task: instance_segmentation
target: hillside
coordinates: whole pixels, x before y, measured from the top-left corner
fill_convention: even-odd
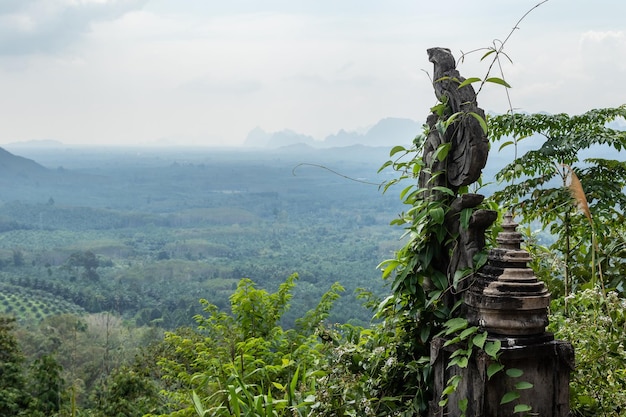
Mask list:
[[[29,178],[41,176],[46,174],[48,170],[44,167],[30,159],[15,155],[9,152],[5,148],[0,148],[0,176],[5,177],[16,177]]]

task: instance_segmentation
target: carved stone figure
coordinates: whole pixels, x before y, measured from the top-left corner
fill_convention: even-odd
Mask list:
[[[477,106],[476,95],[471,83],[459,88],[459,86],[465,80],[456,69],[455,59],[448,48],[431,48],[427,50],[429,59],[434,64],[433,83],[436,97],[449,108],[449,112],[443,113],[446,118],[456,113],[460,113],[456,120],[446,131],[444,141],[451,142],[452,146],[447,159],[446,170],[447,183],[454,188],[473,183],[479,178],[486,163],[489,149],[489,144],[487,137],[476,116],[485,119],[484,111]]]
[[[425,188],[424,198],[446,202],[450,208],[445,218],[446,225],[453,240],[445,247],[451,254],[449,259],[444,259],[438,268],[448,276],[449,283],[454,281],[455,272],[473,267],[473,256],[483,249],[485,244],[485,231],[496,219],[498,213],[488,210],[476,210],[472,213],[467,228],[460,225],[460,214],[463,209],[477,207],[485,198],[478,194],[466,194],[454,197],[437,190],[437,186],[450,189],[456,195],[459,188],[472,183],[479,179],[487,160],[489,145],[486,134],[477,118],[485,118],[484,112],[477,104],[475,92],[471,84],[458,88],[465,80],[456,69],[456,61],[448,48],[432,48],[427,50],[429,61],[434,64],[433,85],[436,96],[446,109],[428,115],[427,122],[430,129],[423,147],[422,159],[425,165],[420,174],[418,181],[421,188]],[[440,146],[447,143],[451,145],[446,159],[435,158],[435,153]],[[452,304],[459,300],[459,295],[449,295],[447,303]],[[447,129],[443,129],[443,123],[456,114],[455,121],[448,125]],[[468,283],[462,282],[457,288],[458,294],[466,288]]]

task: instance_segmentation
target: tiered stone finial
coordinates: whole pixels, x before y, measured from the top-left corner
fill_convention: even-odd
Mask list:
[[[543,282],[539,281],[527,264],[531,259],[530,254],[521,248],[522,236],[516,229],[518,224],[514,222],[512,214],[508,213],[504,216],[503,230],[497,237],[498,247],[490,251],[487,264],[477,275],[477,280],[465,295],[465,302],[470,323],[480,326],[491,334],[507,336],[528,336],[544,334],[548,323],[547,312],[550,295]]]

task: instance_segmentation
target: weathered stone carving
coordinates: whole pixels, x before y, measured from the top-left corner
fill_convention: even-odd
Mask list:
[[[433,84],[436,96],[446,107],[441,113],[434,112],[426,118],[429,130],[423,149],[422,161],[426,164],[420,173],[418,181],[419,187],[428,190],[423,194],[424,198],[446,202],[450,207],[445,220],[450,235],[456,237],[445,248],[451,255],[449,259],[444,256],[437,268],[448,276],[448,280],[452,284],[456,271],[472,268],[474,255],[483,249],[485,242],[485,231],[496,219],[498,213],[488,210],[476,210],[472,215],[467,228],[461,227],[460,214],[463,209],[477,207],[485,198],[478,194],[466,194],[453,198],[449,194],[439,191],[437,187],[444,187],[452,190],[455,195],[461,186],[468,185],[478,180],[487,160],[489,145],[486,135],[477,118],[485,119],[484,112],[477,104],[475,91],[470,83],[460,88],[458,86],[465,80],[456,69],[456,61],[448,48],[432,48],[427,50],[429,59],[434,65]],[[447,143],[451,145],[446,159],[441,160],[434,156],[440,146]],[[451,116],[458,113],[453,122],[445,130],[441,127]],[[447,303],[452,304],[459,300],[459,295],[448,295]],[[457,289],[458,294],[465,290],[467,285],[463,282]]]
[[[486,133],[473,113],[484,120],[485,116],[484,112],[477,104],[475,91],[470,83],[460,88],[458,86],[465,80],[456,69],[456,61],[448,48],[430,48],[428,52],[429,61],[434,64],[433,83],[436,97],[449,108],[449,114],[444,114],[445,118],[457,113],[461,113],[456,120],[446,131],[443,137],[436,142],[446,141],[452,144],[445,166],[447,183],[454,188],[473,183],[479,178],[487,161],[489,145]]]

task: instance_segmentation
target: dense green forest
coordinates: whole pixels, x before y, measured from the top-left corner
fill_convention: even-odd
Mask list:
[[[228,306],[228,298],[241,278],[249,277],[270,290],[296,271],[301,281],[294,302],[306,310],[315,306],[316,300],[336,281],[346,287],[346,298],[333,309],[333,320],[368,322],[368,313],[360,310],[352,294],[358,286],[379,292],[382,284],[375,266],[396,247],[399,235],[388,228],[389,221],[400,211],[398,197],[382,195],[376,185],[385,179],[375,173],[385,155],[385,149],[357,148],[338,151],[305,152],[262,153],[197,150],[150,150],[144,155],[125,150],[32,150],[30,156],[53,168],[41,177],[34,173],[7,181],[0,213],[2,236],[0,243],[1,279],[7,295],[4,312],[23,308],[19,300],[52,297],[65,302],[64,311],[113,312],[138,325],[156,324],[168,329],[190,324],[192,316],[202,310],[197,300],[204,298],[221,307]],[[35,307],[32,314],[19,315],[19,321],[48,314]],[[332,169],[355,180],[336,175],[327,169]]]

